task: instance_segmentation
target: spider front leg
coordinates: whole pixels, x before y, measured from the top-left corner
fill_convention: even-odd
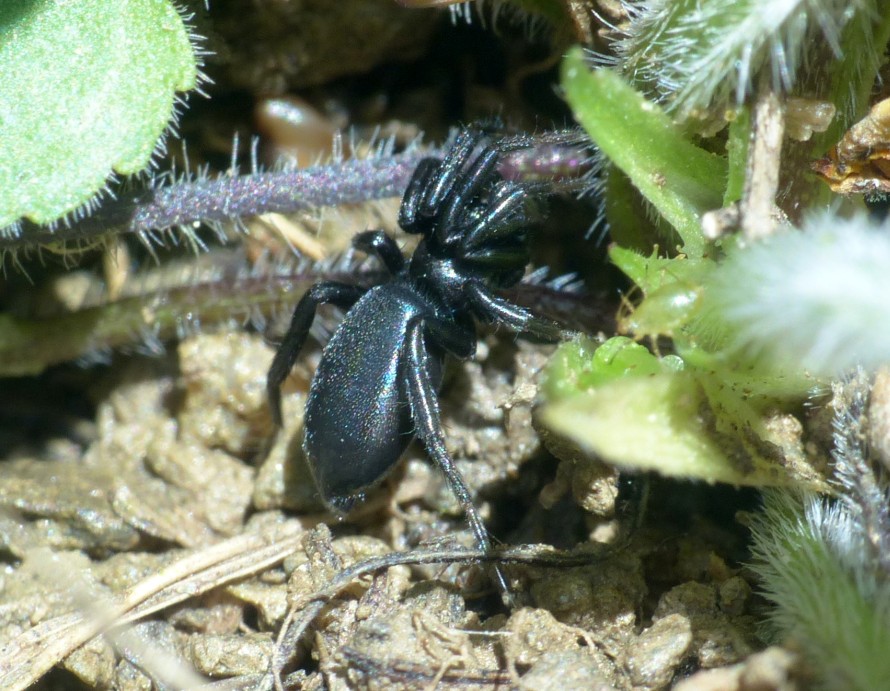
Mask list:
[[[306,340],[318,306],[324,303],[332,303],[343,309],[347,309],[360,299],[367,289],[363,287],[334,282],[322,282],[314,285],[304,294],[294,311],[289,328],[274,357],[267,376],[267,393],[273,422],[278,426],[282,426],[280,386],[289,374]]]
[[[400,272],[404,266],[405,260],[395,240],[380,229],[359,233],[352,240],[353,247],[369,254],[375,255],[382,262],[389,273],[394,275]]]
[[[476,338],[473,330],[428,316],[414,319],[408,324],[405,375],[408,381],[408,395],[416,433],[433,461],[443,474],[466,517],[475,539],[477,548],[484,552],[490,551],[491,543],[488,533],[474,503],[469,489],[447,450],[443,435],[437,394],[430,375],[426,339],[463,359],[470,357],[475,352]],[[509,600],[509,590],[502,572],[496,566],[495,574],[498,585],[505,597]]]
[[[515,331],[529,334],[548,341],[558,341],[565,337],[566,333],[557,323],[536,316],[526,309],[496,295],[479,281],[472,281],[467,288],[467,295],[473,311],[483,319],[496,324],[501,324]]]
[[[500,238],[509,236],[528,224],[530,215],[528,208],[530,204],[527,190],[511,182],[499,182],[484,212],[465,233],[461,242],[465,252],[471,257],[474,248],[480,248]]]
[[[429,219],[421,215],[420,207],[435,177],[440,171],[442,162],[432,158],[426,158],[421,160],[414,172],[405,193],[399,211],[398,224],[405,232],[417,234],[426,232],[426,228]]]

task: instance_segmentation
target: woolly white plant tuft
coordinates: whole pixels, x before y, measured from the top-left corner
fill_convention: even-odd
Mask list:
[[[638,85],[650,88],[667,108],[677,110],[682,117],[731,99],[739,104],[750,91],[755,76],[763,69],[769,70],[774,88],[789,91],[813,37],[820,34],[837,56],[840,52],[842,28],[851,20],[859,20],[873,9],[873,0],[706,0],[624,0],[623,5],[630,19],[629,26],[614,45],[625,71]]]
[[[890,488],[886,475],[876,471],[876,460],[869,457],[866,431],[871,379],[860,369],[833,384],[834,480],[837,493],[835,500],[780,490],[766,494],[764,509],[752,522],[754,569],[761,577],[764,593],[776,606],[769,618],[776,632],[801,650],[821,688],[867,690],[887,687],[890,671],[890,565]]]
[[[764,512],[753,523],[753,568],[761,578],[764,594],[777,605],[771,616],[771,622],[782,639],[800,648],[815,674],[820,688],[866,691],[886,687],[890,672],[890,585],[886,576],[862,559],[868,552],[856,522],[841,503],[830,504],[828,500],[809,495],[804,497],[783,490],[767,493]]]
[[[804,368],[817,376],[832,376],[859,364],[869,369],[890,362],[890,227],[877,225],[862,215],[845,220],[827,213],[806,220],[803,231],[787,230],[759,243],[734,251],[713,275],[705,290],[703,320],[725,324],[725,345],[729,351],[749,359],[765,358],[776,367]]]

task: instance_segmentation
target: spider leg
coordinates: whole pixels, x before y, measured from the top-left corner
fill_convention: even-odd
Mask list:
[[[473,311],[483,319],[498,324],[502,324],[515,331],[530,334],[549,341],[558,341],[564,336],[564,332],[557,323],[536,316],[526,309],[496,295],[478,280],[474,280],[467,286],[467,296]]]
[[[420,207],[430,186],[441,168],[442,162],[432,158],[425,158],[420,161],[415,170],[408,185],[399,209],[398,224],[407,233],[424,233],[425,229],[421,224],[423,217],[419,217]]]
[[[408,393],[416,434],[423,444],[434,463],[440,469],[464,512],[475,539],[477,547],[484,552],[490,551],[491,543],[488,533],[472,499],[469,489],[447,450],[442,432],[438,398],[429,371],[428,356],[425,344],[425,335],[429,336],[430,340],[450,350],[449,345],[461,346],[457,354],[470,353],[475,349],[475,334],[462,328],[458,325],[427,316],[413,319],[408,325],[406,374],[408,383]],[[507,598],[509,591],[504,577],[499,569],[494,569],[498,585]]]
[[[488,202],[484,212],[465,233],[460,244],[469,252],[473,248],[512,234],[518,229],[528,224],[528,214],[526,213],[527,191],[514,183],[502,182],[497,185],[494,193]]]
[[[444,243],[448,241],[450,236],[445,233],[462,234],[462,228],[461,217],[466,211],[469,204],[480,189],[492,179],[501,153],[494,146],[486,146],[472,163],[458,178],[453,181],[452,187],[442,202],[444,206],[438,217],[436,232],[440,241]]]
[[[474,152],[486,135],[479,129],[467,129],[460,133],[443,161],[427,158],[418,165],[404,195],[399,215],[399,224],[406,232],[427,234],[433,226],[442,232],[458,228],[461,215],[476,192],[491,180],[501,152],[493,145],[485,146],[474,160]],[[438,237],[444,243],[448,237]]]
[[[471,158],[473,152],[484,135],[478,130],[472,128],[461,131],[456,138],[451,148],[443,160],[437,175],[430,176],[428,184],[423,191],[423,197],[420,203],[419,211],[421,215],[428,218],[436,215],[442,202],[452,191]]]
[[[280,386],[289,374],[307,338],[318,304],[331,303],[345,309],[351,307],[368,290],[363,287],[334,282],[320,282],[309,288],[295,308],[288,331],[275,354],[267,376],[267,393],[273,421],[278,426],[282,426]]]
[[[397,274],[404,268],[405,260],[397,244],[393,238],[381,230],[375,230],[359,233],[353,238],[352,244],[355,248],[378,257],[390,274]]]
[[[517,243],[504,246],[482,248],[468,252],[464,255],[464,259],[471,262],[477,267],[483,267],[489,271],[497,270],[502,271],[518,268],[523,269],[528,260],[528,250],[523,246]],[[521,278],[524,271],[520,271],[519,278]]]

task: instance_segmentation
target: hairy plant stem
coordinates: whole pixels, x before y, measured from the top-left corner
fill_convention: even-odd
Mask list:
[[[155,233],[173,227],[188,228],[200,223],[218,223],[269,212],[290,213],[399,196],[403,191],[416,165],[422,158],[437,155],[435,151],[423,152],[413,147],[403,154],[355,159],[303,169],[238,175],[224,175],[217,178],[187,181],[157,188],[131,191],[109,200],[93,214],[52,228],[24,224],[17,235],[0,236],[0,250],[11,250],[44,244],[93,241],[110,234],[136,234],[149,241]]]
[[[5,313],[0,315],[0,377],[34,375],[53,365],[72,360],[101,361],[110,350],[124,349],[161,353],[164,342],[202,331],[251,322],[259,328],[290,310],[313,283],[324,280],[371,286],[384,278],[384,273],[349,253],[337,261],[313,262],[297,259],[286,265],[249,267],[238,250],[229,250],[231,257],[218,260],[224,267],[212,276],[196,279],[187,270],[176,285],[145,291],[113,301],[91,305],[59,315],[39,318],[24,318]],[[508,291],[510,299],[545,316],[558,320],[569,328],[591,332],[611,328],[615,305],[605,297],[593,297],[542,283],[523,283]]]

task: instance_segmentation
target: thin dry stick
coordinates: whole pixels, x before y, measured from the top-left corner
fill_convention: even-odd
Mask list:
[[[768,236],[774,232],[776,223],[774,212],[776,195],[778,190],[782,145],[785,127],[785,114],[784,105],[774,90],[764,82],[765,86],[761,90],[753,110],[753,124],[749,149],[745,185],[741,202],[741,229],[746,240],[755,241]]]

